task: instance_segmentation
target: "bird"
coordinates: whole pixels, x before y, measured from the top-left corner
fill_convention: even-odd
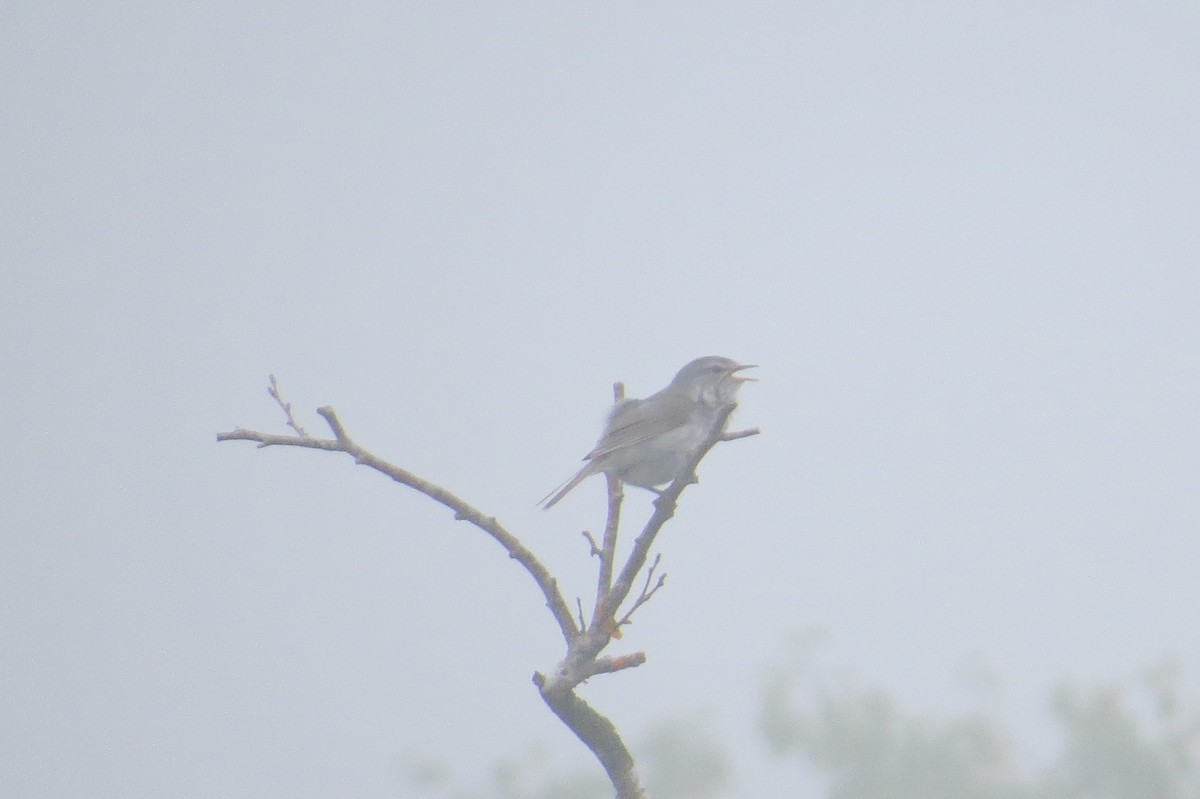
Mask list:
[[[738,373],[756,366],[719,356],[705,356],[691,361],[678,371],[668,386],[647,398],[620,400],[610,411],[602,434],[596,446],[583,458],[585,465],[573,476],[537,503],[547,511],[586,478],[596,473],[606,473],[628,484],[652,490],[677,478],[695,451],[709,436],[722,408],[733,402],[742,383],[755,380]]]

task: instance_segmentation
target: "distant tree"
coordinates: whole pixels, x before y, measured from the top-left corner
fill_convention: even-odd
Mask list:
[[[996,722],[976,713],[936,719],[905,713],[887,692],[862,685],[849,674],[824,672],[802,662],[776,669],[765,688],[760,717],[765,740],[776,754],[799,757],[825,781],[828,799],[929,799],[934,796],[961,799],[1200,799],[1200,778],[1196,758],[1200,735],[1200,715],[1195,708],[1185,708],[1178,695],[1178,671],[1171,663],[1148,671],[1136,693],[1115,685],[1090,689],[1060,688],[1050,706],[1063,734],[1062,749],[1045,764],[1021,764],[1012,752],[1011,737]],[[1132,692],[1137,699],[1150,700],[1148,709],[1138,714],[1126,698]]]
[[[291,404],[284,400],[273,375],[267,391],[281,409],[293,434],[264,433],[240,428],[217,435],[217,441],[250,441],[265,446],[288,446],[342,453],[453,510],[455,520],[467,521],[501,545],[527,571],[540,588],[567,647],[564,657],[551,669],[533,674],[533,681],[546,705],[598,758],[619,799],[643,799],[646,795],[632,756],[612,723],[577,696],[576,687],[589,678],[642,665],[646,658],[642,651],[620,656],[601,655],[611,641],[620,637],[620,629],[662,587],[665,575],[658,573],[658,557],[647,567],[650,550],[660,530],[673,516],[680,496],[689,484],[696,482],[695,469],[703,457],[718,443],[757,434],[757,430],[727,433],[724,426],[737,404],[730,403],[720,408],[709,435],[677,477],[654,501],[655,510],[634,542],[625,564],[616,572],[616,553],[623,493],[619,481],[608,477],[608,518],[601,539],[584,532],[591,555],[598,559],[598,576],[592,613],[586,617],[581,599],[577,601],[577,617],[560,592],[558,580],[528,548],[493,516],[487,515],[446,489],[376,456],[352,440],[331,406],[316,409],[334,436],[326,439],[311,437],[293,416]],[[569,790],[562,785],[544,796],[586,795],[590,781]],[[502,784],[500,795],[526,798],[542,796]],[[623,387],[617,383],[613,389],[618,402],[623,396]],[[627,604],[636,583],[642,587]]]
[[[1065,686],[1057,691],[1051,707],[1064,732],[1064,747],[1048,776],[1058,795],[1070,799],[1131,799],[1145,797],[1156,799],[1200,799],[1200,771],[1197,767],[1200,745],[1200,709],[1185,706],[1180,695],[1178,663],[1168,660],[1145,671],[1138,692],[1114,685],[1085,690]],[[1149,707],[1140,714],[1133,712],[1131,699]]]
[[[798,788],[793,796],[832,799],[1200,799],[1200,709],[1182,700],[1178,665],[1169,660],[1146,670],[1137,685],[1058,688],[1047,707],[1061,732],[1061,746],[1034,762],[1024,746],[1021,759],[1014,755],[1015,736],[983,712],[943,717],[909,714],[887,691],[865,685],[847,670],[816,665],[811,637],[796,657],[776,666],[765,681],[759,715],[763,742],[776,756],[799,759],[818,780]],[[765,797],[751,774],[742,785],[732,785],[732,753],[698,718],[683,718],[657,724],[639,742],[640,761],[656,799],[713,799],[718,796]],[[427,766],[409,774],[422,799],[603,799],[605,786],[584,774],[555,773],[543,751],[498,766],[492,786],[473,793],[455,789],[451,769],[441,769],[437,783],[420,779]]]

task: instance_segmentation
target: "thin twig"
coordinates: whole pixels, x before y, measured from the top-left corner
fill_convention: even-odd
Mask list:
[[[666,574],[661,574],[651,589],[651,584],[661,559],[661,554],[657,554],[647,571],[645,583],[640,594],[633,604],[620,620],[615,624],[618,629],[626,624],[631,623],[631,618],[634,612],[649,600],[665,584]]]
[[[755,427],[737,431],[723,433],[719,440],[724,442],[736,440],[761,434],[760,428]]]
[[[275,377],[272,373],[269,378],[268,394],[272,397],[285,413],[287,425],[295,431],[301,438],[308,438],[309,436],[305,429],[298,424],[294,419],[290,402],[286,402],[282,397]]]
[[[594,663],[593,675],[612,673],[622,670],[639,666],[646,662],[646,654],[640,651],[626,655],[614,657],[609,656],[597,658]]]
[[[603,553],[591,532],[587,530],[583,530],[581,533],[589,543],[590,551],[590,556],[598,556],[603,557]]]

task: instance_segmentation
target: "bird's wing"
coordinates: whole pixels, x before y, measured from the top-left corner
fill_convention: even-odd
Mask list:
[[[627,399],[616,405],[610,412],[605,431],[594,449],[585,456],[585,460],[593,460],[620,449],[638,444],[681,426],[687,422],[691,404],[686,397],[659,394],[646,399]]]
[[[584,456],[585,465],[574,475],[539,501],[539,505],[548,510],[588,476],[598,472],[602,466],[594,459],[618,447],[633,442],[623,442],[614,447],[607,446],[615,427],[623,427],[637,415],[637,408],[646,401],[632,398],[621,400],[613,406],[608,415],[604,432],[599,443],[593,451]]]

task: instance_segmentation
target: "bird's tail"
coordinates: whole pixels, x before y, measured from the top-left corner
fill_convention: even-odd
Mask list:
[[[589,463],[582,468],[572,477],[540,500],[537,504],[542,506],[544,510],[548,510],[559,501],[575,487],[587,477],[593,473],[592,468],[592,464]]]

